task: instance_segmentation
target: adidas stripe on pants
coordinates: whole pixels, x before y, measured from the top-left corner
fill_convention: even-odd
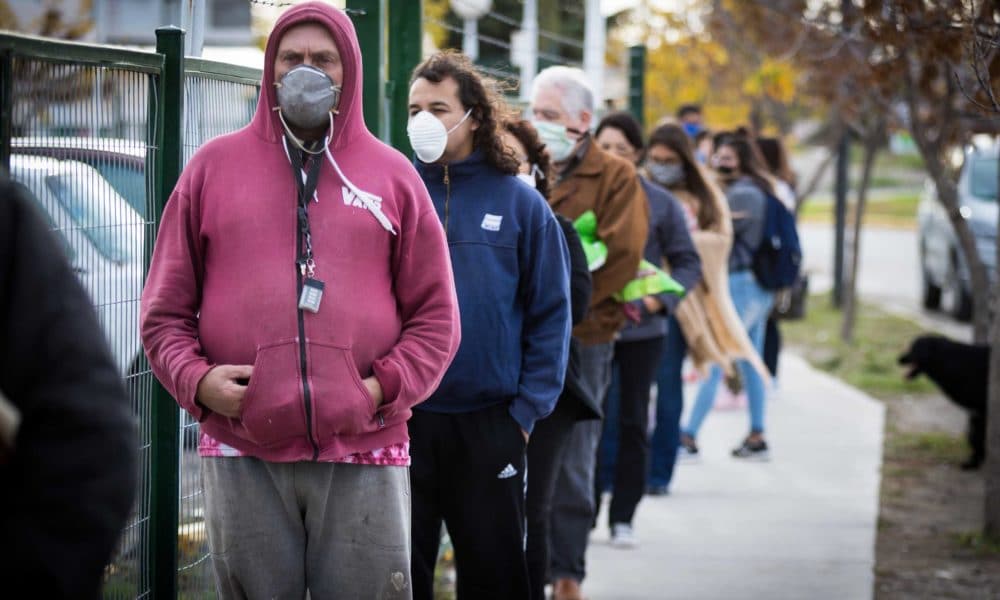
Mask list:
[[[525,549],[525,517],[524,498],[526,445],[519,426],[508,411],[508,402],[503,402],[487,408],[463,414],[441,414],[416,409],[408,424],[410,437],[412,513],[412,574],[414,600],[431,600],[433,596],[433,573],[438,554],[442,521],[447,528],[454,547],[457,570],[457,599],[510,599],[527,598],[529,594]]]

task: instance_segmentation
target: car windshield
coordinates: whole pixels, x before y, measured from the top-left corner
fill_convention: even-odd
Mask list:
[[[101,178],[91,170],[85,171],[72,171],[49,175],[45,179],[47,185],[59,202],[83,233],[104,257],[113,262],[122,263],[133,261],[141,250],[139,236],[141,226],[136,214],[126,202]]]
[[[977,198],[985,200],[996,201],[998,192],[998,160],[994,158],[977,158],[972,161],[970,176],[970,188],[971,194]]]

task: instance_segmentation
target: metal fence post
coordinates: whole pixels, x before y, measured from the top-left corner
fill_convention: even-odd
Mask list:
[[[634,117],[639,121],[640,126],[644,126],[644,85],[646,66],[646,48],[643,44],[629,47],[629,73],[628,77],[629,85],[629,110]]]
[[[175,401],[158,382],[154,381],[153,405],[151,412],[152,423],[150,521],[150,576],[153,598],[177,598],[177,551],[179,476],[179,410]],[[184,30],[171,26],[156,29],[156,51],[164,56],[164,66],[157,89],[156,136],[152,143],[158,148],[156,156],[154,194],[154,206],[157,225],[181,171],[182,159],[182,137],[184,85]]]
[[[409,143],[406,128],[408,117],[408,97],[409,79],[412,71],[420,61],[422,45],[422,26],[423,4],[422,0],[389,0],[388,68],[390,89],[389,142],[406,156],[412,156],[412,149]]]
[[[0,170],[8,174],[10,170],[10,160],[13,111],[13,78],[12,74],[13,58],[10,50],[0,54]]]
[[[385,60],[385,50],[386,0],[347,0],[347,13],[353,18],[359,41],[363,62],[363,80],[362,97],[365,122],[371,132],[378,137],[384,139],[387,133],[384,123],[384,106],[383,102],[384,88],[383,82],[386,81]]]
[[[832,302],[834,307],[838,308],[842,307],[843,297],[845,254],[845,241],[847,198],[849,183],[849,168],[850,134],[845,128],[838,145],[836,164],[835,191],[834,213],[835,229],[834,266],[833,264],[834,278],[832,292]]]

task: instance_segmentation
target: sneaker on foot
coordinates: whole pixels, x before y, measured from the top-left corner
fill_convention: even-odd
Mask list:
[[[732,456],[737,458],[760,461],[765,461],[769,460],[769,449],[767,443],[763,439],[755,440],[748,438],[742,442],[742,445],[732,451]]]
[[[646,494],[650,496],[665,496],[669,495],[669,489],[667,485],[651,485],[647,487]]]
[[[699,450],[694,438],[686,434],[681,434],[680,440],[680,444],[678,448],[678,460],[684,462],[695,462],[699,457]]]
[[[638,543],[631,525],[627,523],[615,523],[611,525],[611,544],[616,547],[621,548],[634,548]]]

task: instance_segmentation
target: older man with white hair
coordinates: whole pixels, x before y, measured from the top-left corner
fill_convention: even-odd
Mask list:
[[[626,308],[614,298],[636,275],[646,241],[648,226],[647,205],[632,163],[602,151],[589,134],[595,111],[595,96],[582,70],[558,66],[545,69],[533,81],[532,102],[533,123],[556,166],[557,180],[549,202],[554,211],[575,222],[582,238],[591,245],[590,258],[593,282],[593,293],[587,318],[573,329],[573,343],[580,359],[568,369],[566,387],[598,416],[610,381],[614,339],[626,320]],[[593,482],[596,450],[601,430],[600,419],[577,421],[562,452],[550,519],[551,550],[550,575],[556,600],[581,599],[580,585],[585,575],[585,552],[594,517]]]

